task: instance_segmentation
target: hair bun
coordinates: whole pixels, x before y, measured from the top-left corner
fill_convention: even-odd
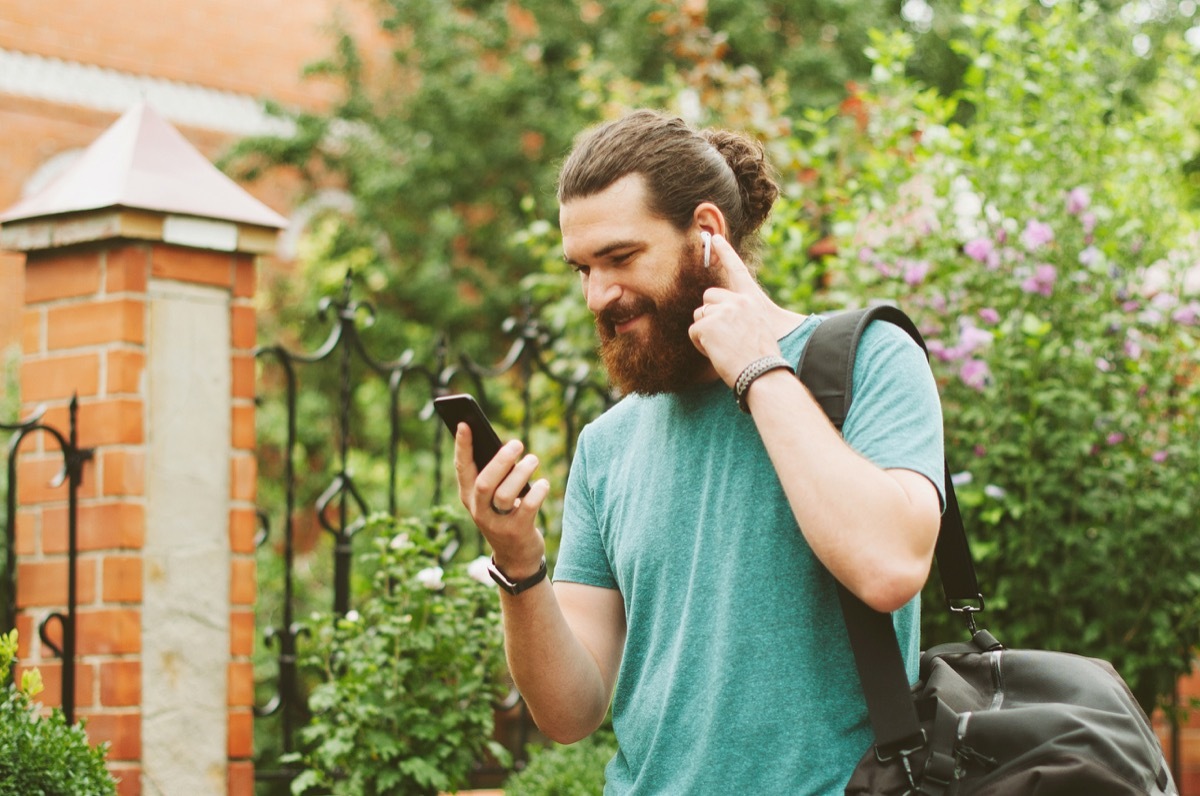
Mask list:
[[[753,232],[763,224],[779,194],[779,188],[765,155],[764,147],[757,141],[745,135],[722,130],[706,130],[701,134],[724,158],[732,170],[739,187],[746,216],[746,232]]]

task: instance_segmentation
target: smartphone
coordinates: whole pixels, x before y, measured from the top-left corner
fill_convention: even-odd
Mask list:
[[[482,470],[492,459],[502,446],[501,440],[474,397],[468,394],[456,394],[434,398],[434,408],[450,430],[452,435],[456,434],[458,423],[465,423],[470,427],[472,434],[473,456],[478,471]],[[522,488],[519,494],[523,497],[529,489],[528,482]]]

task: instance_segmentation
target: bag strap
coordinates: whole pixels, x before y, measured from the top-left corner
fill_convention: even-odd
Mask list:
[[[877,754],[907,752],[925,745],[910,690],[891,615],[873,610],[838,583],[838,593],[876,741]],[[927,348],[918,329],[904,312],[892,306],[883,305],[837,313],[823,320],[808,340],[795,371],[840,432],[848,414],[853,396],[853,369],[859,341],[868,324],[876,320],[888,321],[904,330],[927,354]],[[944,467],[946,503],[935,551],[943,592],[951,611],[966,613],[971,629],[975,630],[971,614],[984,606],[947,463]],[[960,606],[959,602],[978,604]]]

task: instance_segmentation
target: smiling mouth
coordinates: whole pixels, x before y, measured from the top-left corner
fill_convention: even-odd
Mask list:
[[[644,314],[638,314],[619,321],[614,321],[613,327],[617,334],[623,334],[628,332],[634,328],[638,321],[645,317]]]

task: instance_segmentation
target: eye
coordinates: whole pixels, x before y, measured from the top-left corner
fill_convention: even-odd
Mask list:
[[[571,263],[570,266],[574,272],[582,276],[587,276],[590,272],[590,267],[582,264]]]

